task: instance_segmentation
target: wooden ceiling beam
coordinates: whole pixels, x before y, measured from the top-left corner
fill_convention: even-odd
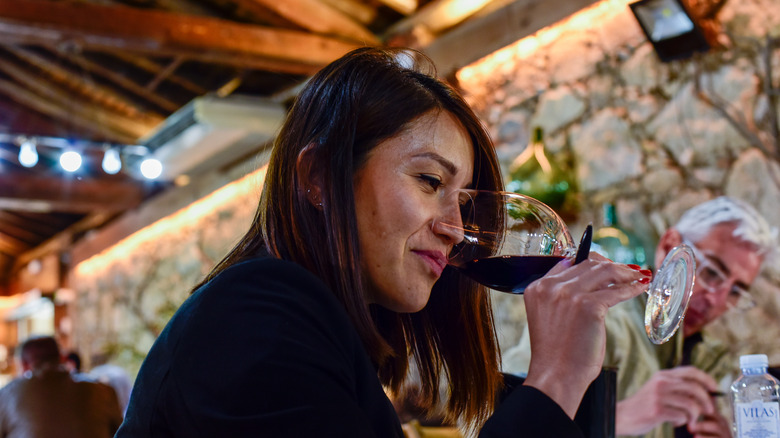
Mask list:
[[[163,69],[163,67],[155,62],[143,57],[134,55],[123,51],[117,51],[110,54],[112,56],[130,64],[140,69],[156,75],[160,73]],[[187,79],[175,74],[167,76],[167,80],[195,94],[200,95],[206,94],[209,90]]]
[[[448,32],[442,34],[422,49],[434,62],[440,76],[445,77],[452,75],[459,69],[544,28],[564,19],[580,10],[593,4],[597,0],[514,0],[500,7],[495,9],[476,20],[469,20]]]
[[[152,93],[160,84],[163,81],[173,74],[174,71],[180,67],[184,60],[181,56],[176,57],[161,71],[150,81],[146,84],[145,88]]]
[[[111,51],[124,50],[163,56],[181,55],[189,59],[243,66],[250,68],[265,68],[276,71],[306,74],[323,66],[362,44],[298,31],[274,29],[210,18],[179,15],[164,12],[117,6],[102,6],[87,4],[38,0],[0,0],[0,38],[7,43],[32,44],[55,46],[66,43],[75,44],[84,49]],[[308,72],[301,72],[307,66]]]
[[[4,216],[5,211],[0,211],[0,227],[3,231],[2,232],[10,233],[15,236],[20,240],[30,244],[38,243],[41,239],[40,234],[39,234],[33,230],[29,223],[20,223],[15,217],[11,216],[10,219]]]
[[[345,15],[356,21],[365,25],[372,23],[377,17],[377,9],[357,0],[320,0],[323,2],[338,10]]]
[[[16,228],[23,228],[32,233],[39,236],[43,235],[47,236],[57,232],[60,227],[61,223],[54,223],[50,220],[42,223],[39,217],[36,221],[35,214],[27,213],[6,211],[0,210],[0,223],[2,223],[4,227],[9,226]],[[40,241],[40,237],[34,239]]]
[[[19,255],[9,263],[13,265],[10,272],[16,272],[33,260],[52,253],[62,253],[70,250],[74,241],[74,235],[78,235],[82,234],[86,231],[95,229],[104,225],[116,215],[114,213],[100,212],[88,214],[83,218],[37,246]]]
[[[4,48],[26,62],[40,69],[43,73],[59,83],[94,102],[126,117],[156,125],[163,120],[161,115],[143,111],[135,104],[112,90],[97,84],[90,77],[74,72],[63,66],[27,49],[13,46],[7,46]]]
[[[398,22],[389,29],[386,33],[387,37],[396,34],[401,34],[410,32],[414,29],[419,27],[433,35],[440,33],[459,24],[471,16],[490,3],[492,0],[435,0],[423,7],[416,13]]]
[[[144,87],[114,71],[90,60],[82,55],[71,54],[67,56],[69,60],[99,76],[100,76],[154,104],[167,111],[173,112],[180,108],[180,105],[155,93],[151,92]]]
[[[31,249],[31,246],[23,242],[4,232],[0,231],[0,252],[2,252],[10,255],[14,255],[25,252]]]
[[[416,11],[418,7],[418,0],[378,0],[379,2],[404,15],[409,15]]]
[[[115,212],[127,210],[135,207],[141,202],[145,194],[142,184],[130,180],[106,179],[68,178],[58,174],[44,175],[32,173],[11,172],[0,174],[0,209],[39,212],[53,211],[74,213]]]
[[[3,121],[3,130],[8,133],[33,134],[37,135],[58,137],[64,135],[64,131],[61,126],[57,125],[53,119],[46,116],[42,113],[30,110],[9,99],[0,99],[0,117]]]
[[[66,218],[79,215],[77,214],[72,214],[56,213],[52,214],[26,211],[0,211],[0,221],[5,224],[17,224],[21,223],[32,232],[40,236],[35,240],[39,242],[60,231],[73,222]]]
[[[372,45],[380,43],[378,37],[359,23],[344,14],[339,10],[318,0],[234,0],[235,3],[243,7],[249,7],[254,4],[270,10],[302,28],[318,34],[339,36],[350,40]]]
[[[48,101],[48,100],[22,88],[16,83],[0,79],[0,94],[4,94],[19,103],[50,117],[64,121],[67,125],[77,127],[95,135],[104,135],[114,141],[120,143],[134,143],[138,140],[136,137],[112,130],[104,126],[98,131],[95,120],[84,119],[76,114],[71,114],[65,109]]]
[[[192,15],[207,16],[211,16],[213,11],[209,11],[209,9],[202,6],[200,2],[175,0],[155,0],[154,2],[156,6],[167,11],[175,13]]]
[[[256,3],[250,2],[237,3],[232,0],[205,0],[216,5],[220,8],[225,9],[234,10],[233,15],[251,23],[278,28],[287,29],[301,29],[289,20]]]
[[[159,122],[138,120],[115,113],[106,108],[94,104],[73,99],[72,95],[51,82],[45,81],[8,61],[0,60],[0,70],[12,77],[18,82],[26,86],[30,90],[25,90],[17,84],[14,90],[7,89],[14,84],[2,84],[6,81],[0,80],[0,87],[2,91],[25,97],[29,100],[42,100],[57,107],[58,111],[54,115],[59,118],[66,124],[78,119],[93,131],[101,132],[105,130],[115,132],[130,139],[137,139],[146,135],[163,120],[158,118]]]

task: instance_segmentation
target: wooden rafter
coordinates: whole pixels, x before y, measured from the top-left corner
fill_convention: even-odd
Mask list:
[[[130,101],[107,88],[97,84],[92,80],[74,72],[31,51],[20,47],[7,46],[6,49],[21,59],[37,67],[48,77],[92,101],[124,116],[145,121],[149,123],[156,124],[162,121],[161,115],[156,115],[142,110]]]
[[[377,15],[376,9],[364,3],[357,0],[322,0],[322,2],[327,4],[336,9],[353,20],[366,25],[372,22],[376,19]]]
[[[45,216],[38,213],[19,211],[10,212],[6,211],[2,211],[0,215],[0,221],[4,224],[11,224],[17,226],[22,226],[39,236],[35,239],[39,241],[45,237],[59,230],[66,221],[57,220],[58,215],[50,216]]]
[[[233,0],[206,0],[222,8],[235,10],[234,14],[238,17],[242,17],[242,20],[260,25],[286,29],[295,29],[299,30],[302,29],[289,20],[279,15],[274,13],[261,5],[253,2],[247,2],[237,3]]]
[[[467,21],[454,29],[439,36],[431,43],[422,49],[433,60],[440,75],[445,77],[453,74],[459,69],[499,49],[515,42],[547,26],[551,25],[596,2],[596,0],[514,0],[500,7],[492,10],[477,20]]]
[[[238,4],[244,7],[254,4],[264,7],[283,17],[302,28],[318,34],[339,36],[351,40],[367,44],[378,44],[379,40],[373,33],[360,24],[344,14],[339,10],[318,0],[233,0]]]
[[[96,128],[94,119],[91,120],[80,116],[74,113],[68,112],[68,109],[51,102],[47,99],[20,87],[16,83],[0,79],[0,94],[4,94],[19,103],[29,107],[34,110],[51,117],[62,120],[67,120],[68,124],[74,125],[90,133],[98,134]],[[111,137],[113,141],[124,143],[134,143],[138,137],[122,132],[114,131],[103,125],[100,133]]]
[[[18,103],[10,99],[0,99],[0,119],[2,119],[5,127],[9,133],[32,134],[47,136],[61,136],[63,131],[62,126],[58,125],[55,120],[37,111],[21,111]],[[0,158],[2,158],[2,149],[0,146]]]
[[[409,15],[416,11],[418,6],[418,0],[377,0],[381,3],[391,8],[404,15]]]
[[[82,55],[69,54],[67,56],[69,60],[84,68],[89,70],[93,74],[98,75],[106,79],[123,88],[136,94],[147,101],[155,104],[161,108],[170,112],[177,110],[181,106],[176,103],[157,94],[149,91],[144,87],[131,80],[126,77],[119,74],[110,69],[89,60]]]
[[[17,271],[34,259],[39,258],[49,253],[54,253],[67,251],[73,245],[73,236],[101,226],[110,220],[115,214],[111,212],[97,212],[88,214],[82,219],[63,230],[56,236],[47,240],[34,248],[17,256],[13,264],[12,271]]]
[[[0,60],[0,70],[12,77],[19,83],[23,84],[30,90],[24,90],[18,86],[14,93],[3,86],[5,92],[9,92],[18,96],[25,96],[27,100],[38,98],[46,101],[58,107],[59,111],[53,115],[65,121],[80,119],[87,125],[99,126],[98,133],[102,129],[106,129],[127,137],[136,139],[142,137],[152,130],[162,119],[155,121],[147,117],[146,121],[124,116],[104,107],[99,106],[93,103],[83,102],[72,99],[66,90],[54,83],[40,80],[33,75],[29,75],[25,70],[5,60]]]
[[[26,221],[17,215],[4,211],[0,211],[0,223],[2,223],[3,229],[7,232],[11,233],[18,238],[26,242],[31,242],[37,244],[40,240],[40,234],[35,232],[29,221]],[[45,231],[49,233],[53,231],[47,230]]]
[[[417,27],[423,27],[429,32],[433,34],[437,34],[460,23],[468,18],[493,1],[491,0],[435,0],[420,9],[417,13],[398,22],[386,32],[390,35],[408,32]]]
[[[150,81],[145,87],[148,91],[154,91],[160,84],[163,81],[168,77],[172,75],[175,70],[180,67],[184,59],[180,57],[176,57]]]
[[[9,43],[55,46],[68,41],[85,49],[111,51],[118,49],[165,56],[183,56],[189,59],[299,74],[308,74],[362,44],[298,31],[274,29],[211,18],[178,15],[169,13],[116,6],[111,7],[37,0],[0,0],[0,39]]]
[[[52,211],[79,213],[123,211],[135,207],[141,202],[144,192],[141,183],[111,179],[65,179],[60,175],[20,174],[22,173],[0,173],[0,209],[43,212],[47,210]]]
[[[164,67],[146,58],[138,56],[122,51],[115,51],[111,55],[140,69],[156,75],[163,71]],[[195,94],[200,95],[207,93],[208,90],[193,82],[175,74],[170,74],[165,79]]]
[[[27,251],[31,248],[31,246],[10,235],[0,231],[0,251],[4,253],[12,254],[16,254]]]
[[[43,227],[33,221],[28,220],[25,216],[16,212],[0,211],[0,223],[2,223],[4,231],[11,232],[20,239],[25,241],[39,243],[42,239],[42,237],[58,230],[53,224]]]

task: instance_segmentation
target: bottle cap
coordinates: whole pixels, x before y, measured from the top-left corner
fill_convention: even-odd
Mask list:
[[[768,359],[767,355],[763,354],[754,354],[752,355],[744,355],[740,356],[740,368],[762,368],[768,367]]]

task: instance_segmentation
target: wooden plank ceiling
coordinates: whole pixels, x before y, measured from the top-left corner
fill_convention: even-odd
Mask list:
[[[433,58],[447,67],[448,73],[591,2],[586,1],[542,0],[15,0],[0,0],[0,294],[6,291],[15,271],[41,253],[51,241],[71,242],[170,186],[170,182],[144,182],[123,171],[109,176],[99,168],[104,151],[94,145],[135,144],[174,112],[198,96],[240,94],[266,97],[286,104],[298,85],[324,65],[352,49],[364,45],[404,45],[431,49]],[[73,146],[86,143],[84,167],[76,174],[66,174],[56,163],[64,146],[38,142],[39,163],[30,168],[20,166],[18,157],[22,141],[32,138],[65,139]],[[506,17],[537,13],[541,10],[557,11],[537,24],[528,16],[514,22]],[[442,38],[453,30],[462,30],[458,40]]]

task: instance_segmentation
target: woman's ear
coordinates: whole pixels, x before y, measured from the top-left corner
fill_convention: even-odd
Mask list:
[[[323,176],[321,172],[321,167],[316,166],[317,156],[317,145],[311,142],[299,152],[296,164],[296,173],[299,190],[303,190],[308,201],[316,208],[322,209],[322,184]]]

